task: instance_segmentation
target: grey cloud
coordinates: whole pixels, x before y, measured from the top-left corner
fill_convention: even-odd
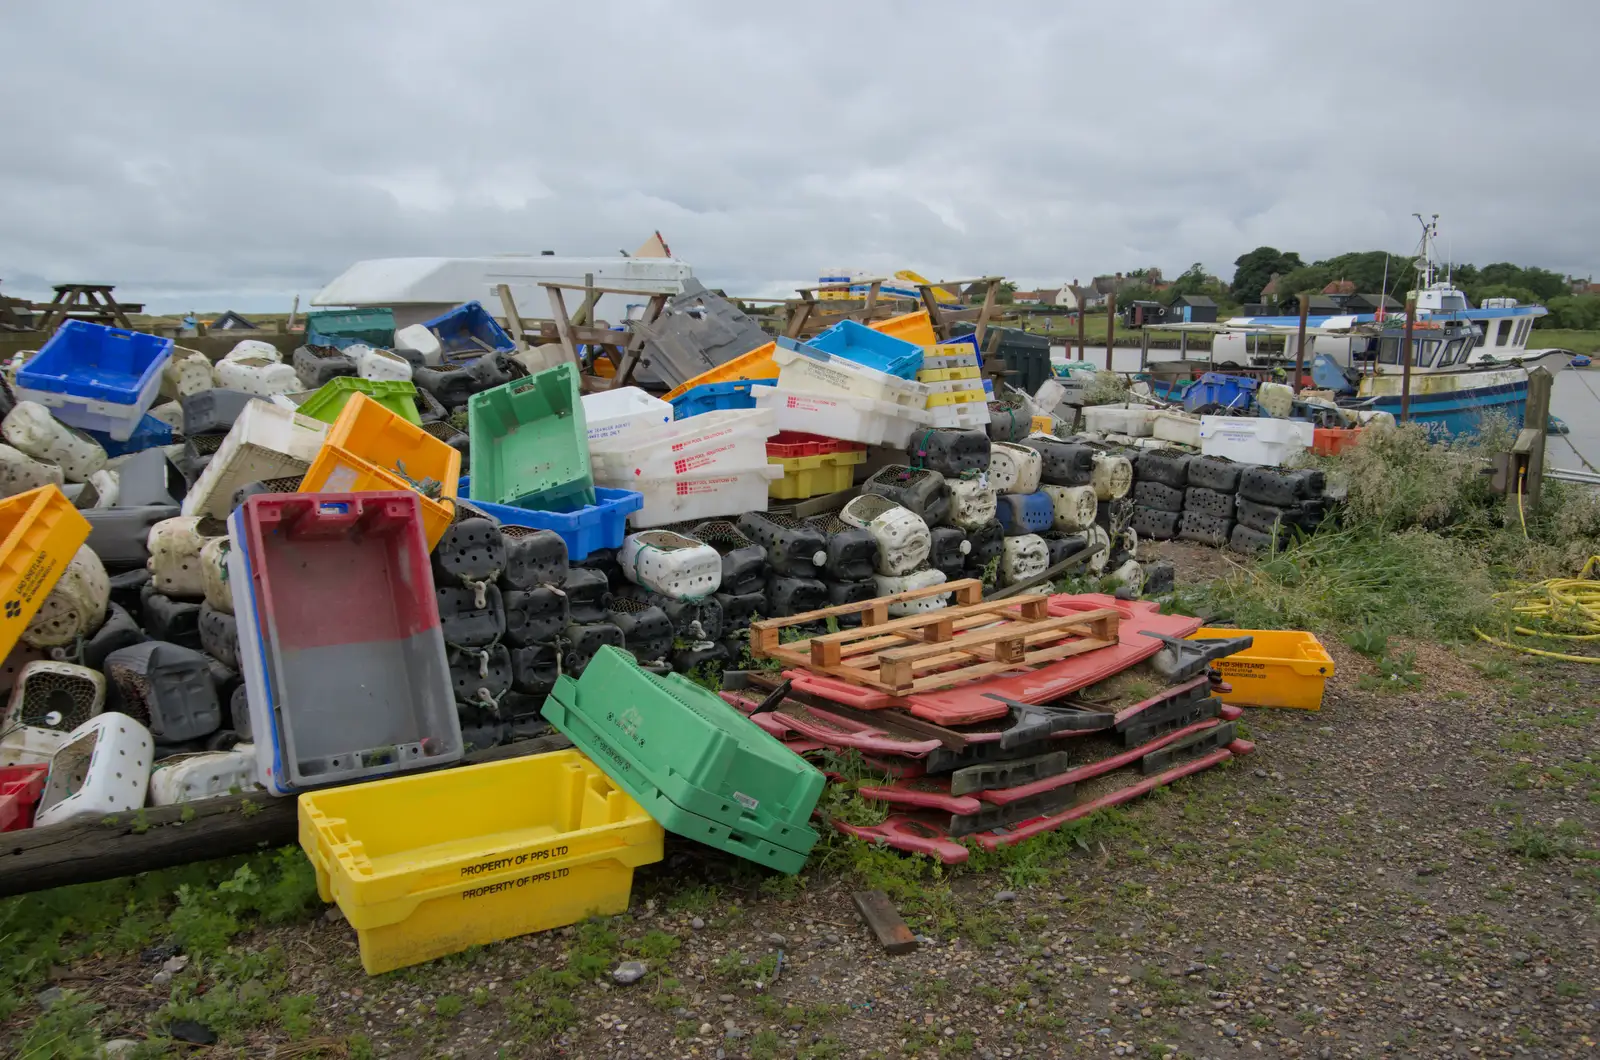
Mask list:
[[[278,308],[365,257],[528,250],[601,255],[633,246],[657,228],[706,281],[747,293],[775,293],[839,266],[957,277],[999,271],[1031,284],[1156,263],[1171,273],[1197,260],[1226,276],[1236,255],[1265,242],[1315,257],[1373,246],[1410,247],[1412,210],[1439,211],[1456,257],[1481,262],[1509,259],[1582,273],[1596,271],[1600,210],[1588,188],[1600,164],[1586,60],[1600,17],[1589,3],[1488,4],[1348,4],[1335,8],[1242,3],[1109,5],[815,2],[801,7],[726,3],[183,3],[109,5],[61,1],[7,4],[0,12],[0,38],[11,43],[0,89],[14,102],[0,164],[0,272],[6,291],[42,295],[52,281],[101,277],[156,308]]]

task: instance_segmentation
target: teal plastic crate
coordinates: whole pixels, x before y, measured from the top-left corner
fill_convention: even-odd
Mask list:
[[[718,697],[676,673],[661,677],[640,668],[627,653],[609,646],[600,648],[577,681],[563,675],[544,704],[543,715],[669,830],[786,873],[799,872],[818,836],[807,823],[826,783],[823,775]]]
[[[394,341],[395,325],[393,311],[388,308],[359,308],[310,311],[304,320],[308,345],[332,345],[341,349],[356,343],[362,343],[373,347],[392,348]],[[313,341],[314,334],[322,337],[320,341]]]
[[[575,364],[568,362],[473,395],[467,403],[474,495],[479,500],[522,507],[562,510],[595,503],[585,416],[579,396],[579,377]]]

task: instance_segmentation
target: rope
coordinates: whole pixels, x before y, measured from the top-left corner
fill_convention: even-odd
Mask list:
[[[1564,632],[1535,629],[1522,625],[1514,625],[1511,630],[1520,635],[1575,642],[1600,642],[1600,554],[1589,558],[1577,577],[1549,579],[1496,594],[1496,598],[1513,600],[1512,612],[1526,620],[1549,622],[1578,632]],[[1473,632],[1483,641],[1525,654],[1600,666],[1600,657],[1555,652],[1513,643],[1490,636],[1475,627]]]

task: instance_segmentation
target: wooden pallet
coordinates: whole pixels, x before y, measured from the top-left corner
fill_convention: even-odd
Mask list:
[[[983,602],[980,581],[965,579],[889,596],[751,624],[751,652],[892,695],[906,695],[947,687],[1005,671],[1023,669],[1117,644],[1120,612],[1109,607],[1060,617],[1049,616],[1047,594],[1032,594]],[[781,629],[847,615],[860,615],[861,627],[780,644]],[[954,591],[957,605],[893,620],[888,617],[889,605]]]

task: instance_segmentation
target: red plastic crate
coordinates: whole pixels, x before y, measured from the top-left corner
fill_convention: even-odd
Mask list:
[[[1315,428],[1313,432],[1314,440],[1311,449],[1316,455],[1329,456],[1336,455],[1357,442],[1362,428]]]
[[[781,431],[767,440],[767,451],[769,458],[786,459],[843,452],[859,451],[867,449],[866,444],[794,431]]]
[[[28,829],[32,826],[36,807],[46,781],[49,766],[42,764],[0,767],[0,832]]]

